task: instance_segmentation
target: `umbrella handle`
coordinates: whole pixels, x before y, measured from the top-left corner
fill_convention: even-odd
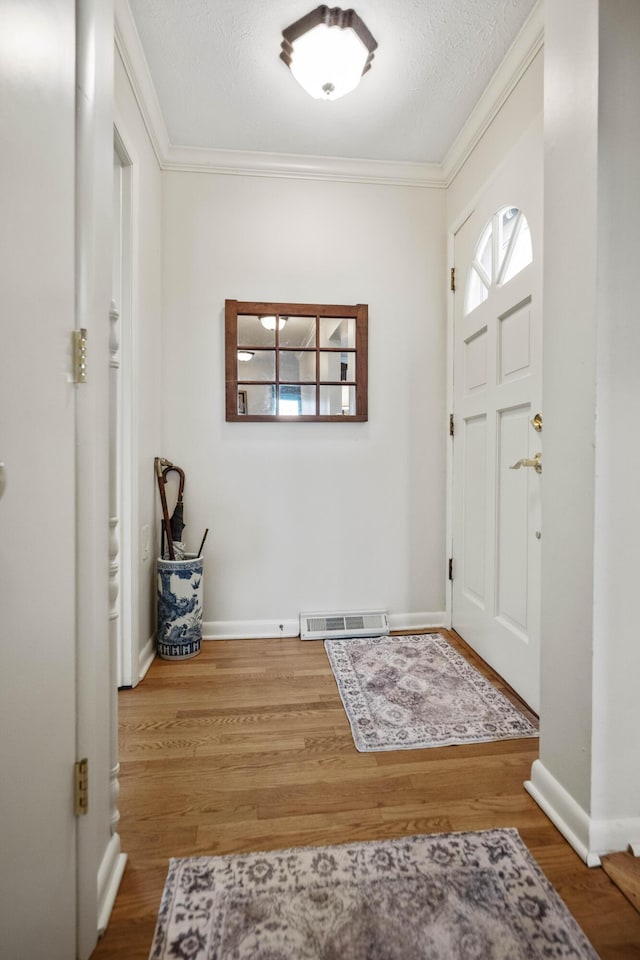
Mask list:
[[[172,467],[173,465],[171,461],[169,461],[165,458],[159,457],[154,457],[154,468],[157,476],[159,479],[162,475],[162,469],[165,467]]]
[[[170,524],[166,499],[165,482],[164,474],[161,468],[163,463],[170,463],[162,458],[155,458],[154,464],[156,473],[165,527],[165,532],[167,539],[168,550],[170,560],[175,560],[175,555],[170,527]]]
[[[169,464],[162,472],[162,477],[165,484],[168,473],[172,472],[177,472],[179,475],[178,503],[182,501],[185,482],[185,472],[179,467]]]

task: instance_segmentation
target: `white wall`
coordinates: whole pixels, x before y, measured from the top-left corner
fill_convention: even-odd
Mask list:
[[[640,703],[637,694],[640,657],[636,626],[637,546],[640,536],[637,482],[640,458],[636,444],[640,345],[635,274],[639,251],[637,224],[640,211],[635,162],[640,144],[640,120],[630,107],[640,96],[640,7],[632,0],[565,0],[546,5],[545,130],[545,323],[544,330],[545,482],[543,486],[544,541],[542,595],[542,714],[540,760],[533,765],[530,791],[588,863],[598,863],[598,854],[640,843],[640,767],[637,762]]]
[[[384,185],[170,172],[164,174],[163,258],[163,446],[164,454],[186,469],[185,510],[187,542],[195,548],[206,526],[211,528],[205,551],[205,621],[294,621],[301,610],[381,606],[400,617],[437,614],[444,609],[444,466],[445,440],[444,191]],[[362,424],[226,423],[224,404],[224,299],[369,304],[369,422]]]
[[[132,259],[133,263],[131,317],[133,329],[132,344],[133,349],[132,364],[133,373],[131,418],[134,459],[134,485],[132,511],[133,606],[137,613],[133,631],[133,683],[137,682],[136,670],[145,669],[146,648],[155,631],[155,559],[159,551],[159,525],[156,502],[157,498],[153,465],[154,457],[164,455],[161,446],[161,396],[160,385],[162,349],[161,290],[162,175],[120,55],[116,49],[114,90],[116,127],[132,162]],[[151,527],[152,543],[149,559],[142,559],[141,531],[144,524]]]
[[[637,636],[635,597],[637,592],[638,548],[640,541],[640,508],[638,502],[638,478],[640,474],[640,445],[636,441],[640,403],[640,312],[637,305],[637,266],[639,253],[640,193],[638,186],[637,158],[640,153],[640,111],[628,107],[637,103],[640,92],[640,5],[634,0],[600,0],[600,34],[599,149],[598,260],[598,336],[596,446],[595,596],[594,623],[597,646],[594,664],[594,764],[600,775],[591,794],[594,818],[636,818],[636,840],[640,842],[640,764],[638,760],[640,645]]]
[[[447,189],[447,225],[450,229],[463,214],[469,212],[470,206],[512,148],[529,128],[534,120],[541,115],[543,108],[543,76],[544,66],[542,49],[535,57],[465,163]]]
[[[589,2],[574,24],[578,6],[552,4],[547,10],[545,116],[545,267],[544,324],[545,480],[543,487],[544,540],[542,582],[542,646],[541,744],[546,766],[586,811],[590,794],[593,609],[593,523],[595,416],[595,361],[597,194],[597,8]]]

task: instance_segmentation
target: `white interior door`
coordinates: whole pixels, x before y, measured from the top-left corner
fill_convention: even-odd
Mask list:
[[[541,265],[542,157],[527,137],[506,160],[455,237],[456,285],[454,323],[453,559],[452,623],[457,632],[537,711],[539,704],[539,648],[541,515],[540,500],[542,476],[531,464],[511,469],[518,462],[542,453],[542,435],[531,422],[541,411]]]
[[[28,4],[0,4],[0,111],[3,142],[0,165],[3,198],[0,237],[2,308],[0,359],[0,459],[5,463],[6,487],[0,499],[0,609],[2,613],[2,665],[0,670],[1,798],[0,954],[13,960],[41,957],[65,960],[76,956],[76,823],[73,813],[73,767],[76,756],[75,505],[74,441],[76,388],[70,381],[71,332],[74,327],[74,230],[75,4],[72,0],[33,0]]]

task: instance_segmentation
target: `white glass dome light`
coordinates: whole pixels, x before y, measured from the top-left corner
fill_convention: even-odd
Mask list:
[[[345,95],[355,89],[361,78],[368,56],[368,51],[357,35],[350,29],[345,30],[320,24],[298,39],[294,48],[290,69],[297,81],[315,99],[333,100]]]
[[[264,328],[270,331],[274,331],[276,326],[276,317],[272,315],[260,317],[261,324]],[[280,317],[278,321],[278,330],[281,331],[284,327],[287,321],[287,317]]]
[[[364,23],[354,11],[320,6],[284,30],[281,57],[302,87],[315,99],[335,100],[354,90],[363,75],[370,69],[377,43]]]

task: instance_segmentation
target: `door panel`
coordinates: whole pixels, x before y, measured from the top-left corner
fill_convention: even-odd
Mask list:
[[[486,387],[487,377],[487,330],[486,325],[464,340],[465,395],[467,395]]]
[[[514,379],[519,379],[530,374],[531,354],[531,298],[527,298],[524,302],[517,305],[506,315],[499,317],[499,382],[504,383]]]
[[[540,508],[541,475],[529,467],[510,469],[516,462],[542,451],[541,435],[532,428],[531,419],[541,408],[541,138],[533,130],[515,149],[483,193],[474,211],[455,236],[456,289],[454,320],[453,558],[452,622],[455,629],[536,710],[539,702],[539,633],[541,521]]]

